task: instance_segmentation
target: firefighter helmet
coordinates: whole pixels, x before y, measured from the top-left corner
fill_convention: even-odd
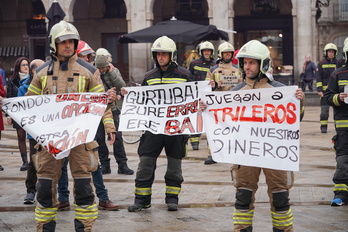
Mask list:
[[[345,63],[348,63],[348,43],[345,43],[344,47],[343,48],[343,57],[345,61]]]
[[[157,63],[157,58],[156,53],[159,52],[169,52],[171,57],[171,61],[174,62],[176,62],[177,58],[177,54],[176,45],[174,41],[166,36],[163,36],[156,39],[151,48],[152,56],[152,57]]]
[[[203,41],[205,42],[201,42],[199,45],[198,50],[198,54],[201,56],[203,56],[203,52],[202,51],[207,49],[212,51],[211,56],[212,58],[214,55],[214,50],[215,50],[213,45],[212,43],[208,41]]]
[[[344,41],[343,46],[345,46],[348,41],[348,37],[346,37]]]
[[[224,42],[219,45],[217,53],[218,53],[218,58],[221,59],[222,59],[222,53],[225,52],[232,52],[232,56],[233,58],[233,54],[235,50],[233,46],[229,43],[228,42]]]
[[[335,58],[337,54],[337,52],[338,50],[336,45],[333,43],[329,43],[325,45],[324,50],[324,54],[323,54],[325,58],[327,55],[327,51],[330,50],[334,50],[335,52]]]
[[[53,26],[50,31],[49,38],[50,48],[50,52],[51,54],[55,54],[57,52],[56,47],[56,43],[59,43],[65,40],[72,39],[74,40],[75,46],[75,50],[76,50],[78,46],[78,42],[80,38],[79,34],[76,28],[72,24],[63,20],[58,23],[54,25]]]
[[[272,69],[271,65],[271,61],[270,52],[267,46],[256,40],[251,40],[242,46],[242,47],[239,51],[236,57],[238,60],[238,67],[241,72],[244,72],[243,68],[244,62],[244,58],[250,58],[255,59],[260,61],[260,70],[264,75]]]
[[[96,52],[84,41],[80,40],[78,43],[78,46],[76,51],[77,55],[86,56],[90,54],[94,54]]]

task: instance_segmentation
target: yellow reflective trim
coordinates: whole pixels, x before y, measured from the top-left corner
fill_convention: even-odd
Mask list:
[[[198,66],[194,66],[193,70],[194,69],[199,71],[203,71],[206,72],[211,68],[202,67]]]
[[[340,106],[339,99],[339,94],[335,94],[333,97],[333,102],[336,106]]]
[[[324,64],[323,63],[322,68],[336,68],[336,64]]]
[[[187,79],[181,78],[162,78],[162,83],[180,83],[187,82]]]
[[[103,120],[103,124],[105,125],[109,123],[110,123],[114,124],[114,120],[111,118],[106,118],[104,119]]]
[[[90,92],[105,92],[105,91],[102,85],[100,84],[88,90]]]
[[[47,80],[48,76],[42,76],[41,79],[42,83],[41,84],[41,88],[43,89],[40,90],[42,95],[43,94],[45,93],[41,92],[44,90],[47,84]]]
[[[199,142],[200,138],[201,137],[191,137],[190,140],[190,142]]]
[[[341,128],[348,127],[348,120],[335,120],[335,124],[337,128]]]
[[[144,195],[142,196],[151,195],[152,193],[152,188],[136,188],[134,193],[138,195]]]
[[[178,194],[180,193],[181,189],[182,188],[178,187],[166,186],[166,193],[171,194],[179,195]]]
[[[327,86],[323,86],[323,90],[327,90]]]
[[[79,81],[78,86],[78,92],[85,92],[86,80],[85,76],[79,76],[78,79],[78,83]]]
[[[95,204],[90,205],[86,207],[82,207],[76,204],[74,204],[75,208],[75,211],[97,211],[98,209],[97,205]]]
[[[334,186],[334,190],[332,191],[348,191],[348,186],[345,184],[335,184]]]
[[[147,80],[147,83],[150,85],[161,83],[161,79],[160,78],[157,78],[153,79]]]
[[[41,95],[42,93],[42,89],[37,88],[36,86],[30,85],[29,84],[28,91],[30,91],[37,95]]]
[[[348,80],[340,80],[339,79],[338,84],[343,86],[345,85],[348,85]]]
[[[323,86],[322,85],[322,82],[317,82],[316,86],[319,87]]]

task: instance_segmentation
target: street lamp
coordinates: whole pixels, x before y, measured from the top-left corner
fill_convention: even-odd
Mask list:
[[[316,0],[316,9],[317,7],[316,15],[316,19],[317,23],[318,21],[321,16],[321,12],[322,12],[320,8],[323,7],[328,7],[331,0]]]
[[[316,1],[316,5],[317,9],[319,7],[328,7],[330,2],[330,0],[326,0],[326,2],[319,0]]]

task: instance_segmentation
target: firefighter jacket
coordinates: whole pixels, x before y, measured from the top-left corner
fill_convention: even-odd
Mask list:
[[[329,60],[329,59],[325,57],[324,59],[319,62],[317,66],[316,77],[317,85],[316,83],[317,89],[317,91],[320,92],[326,91],[327,86],[330,76],[336,68],[337,63],[337,59],[335,57],[333,60]]]
[[[240,71],[236,68],[232,66],[232,62],[228,63],[224,63],[222,62],[212,67],[207,73],[206,79],[209,80],[214,80],[215,82],[215,86],[218,86],[216,82],[221,81],[221,86],[216,88],[215,90],[222,91],[227,91],[229,90],[241,81],[241,75]]]
[[[334,116],[336,131],[348,131],[348,104],[340,100],[339,95],[341,92],[345,92],[345,88],[348,84],[348,66],[343,66],[345,67],[340,68],[333,72],[330,78],[326,92],[324,94],[324,98],[328,105],[333,106],[334,112]]]
[[[26,94],[27,95],[44,95],[49,94],[72,93],[95,92],[105,92],[100,76],[99,71],[93,66],[87,62],[79,58],[74,54],[70,59],[64,62],[59,61],[54,55],[52,60],[47,62],[36,69],[36,72]],[[102,120],[105,126],[105,131],[108,133],[116,132],[111,111],[112,110],[107,110],[104,114]]]
[[[237,85],[232,89],[233,91],[242,90],[252,89],[267,88],[282,87],[287,86],[282,83],[274,80],[272,81],[271,81],[265,76],[258,79],[252,79],[246,78],[245,81],[242,82]],[[300,119],[301,121],[304,115],[304,97],[300,102]]]
[[[185,82],[192,81],[191,73],[186,69],[174,63],[173,63],[168,66],[166,72],[161,69],[157,67],[151,70],[145,74],[145,76],[144,80],[142,84],[143,86],[150,85],[166,84],[179,83]]]
[[[191,72],[193,81],[202,81],[206,80],[206,77],[207,73],[215,64],[214,60],[212,58],[210,61],[206,61],[203,57],[199,57],[201,58],[194,60],[190,63],[189,70]]]
[[[337,64],[336,69],[346,66],[346,62],[344,57],[343,57],[337,61]]]
[[[122,87],[125,87],[126,85],[119,70],[115,67],[110,71],[106,72],[105,74],[101,74],[101,78],[104,85],[104,88],[107,90],[113,87],[116,87],[116,91],[120,91]],[[122,106],[122,100],[117,100],[116,102],[112,103],[112,107],[111,109],[112,111],[116,111],[120,109]]]

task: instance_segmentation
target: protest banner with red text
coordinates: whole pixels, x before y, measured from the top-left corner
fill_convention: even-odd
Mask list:
[[[300,123],[300,102],[295,96],[297,86],[286,87],[217,92],[205,92],[201,93],[202,99],[207,105],[207,109],[203,112],[203,120],[206,133],[212,156],[215,161],[250,166],[282,170],[299,171],[300,147],[299,143],[300,135],[299,127]]]
[[[182,134],[198,134],[204,132],[202,117],[202,113],[199,109],[199,101],[200,97],[199,93],[202,91],[209,91],[211,88],[207,81],[201,81],[199,82],[189,82],[174,84],[156,85],[136,87],[128,87],[124,88],[129,92],[124,97],[119,127],[119,131],[136,131],[140,130],[149,131],[155,134],[177,135]]]
[[[27,96],[4,99],[2,109],[28,133],[50,153],[57,159],[61,159],[68,156],[71,149],[79,145],[93,141],[99,124],[107,106],[108,99],[106,93],[72,93],[68,94],[49,95]]]

